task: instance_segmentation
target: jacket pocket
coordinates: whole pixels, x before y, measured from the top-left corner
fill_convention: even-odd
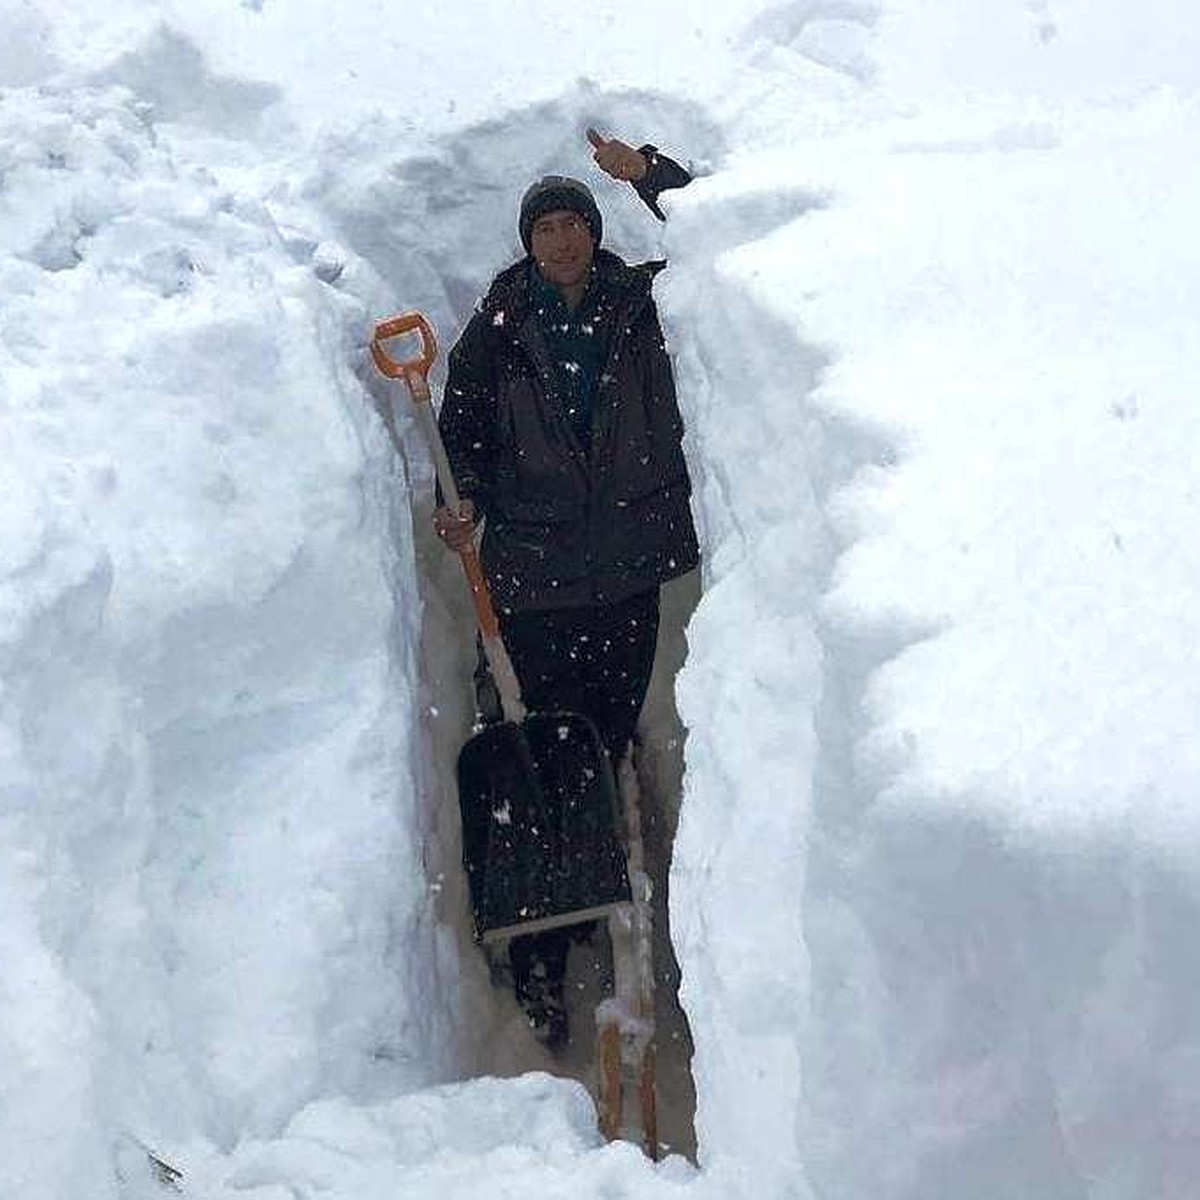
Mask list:
[[[567,513],[548,505],[527,503],[508,507],[490,517],[482,548],[485,570],[510,599],[523,605],[553,604],[554,597],[585,579],[588,567],[585,528],[582,514]]]

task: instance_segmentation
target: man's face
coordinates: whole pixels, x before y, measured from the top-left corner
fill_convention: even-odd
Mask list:
[[[555,210],[538,218],[531,228],[531,245],[532,253],[544,278],[557,287],[569,287],[581,283],[586,277],[592,262],[594,246],[590,229],[582,216],[572,210]]]

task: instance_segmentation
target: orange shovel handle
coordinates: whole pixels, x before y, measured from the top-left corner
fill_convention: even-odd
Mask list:
[[[471,544],[460,552],[461,563],[471,590],[478,626],[485,638],[498,638],[500,634],[498,620],[490,597],[490,593],[476,548]]]
[[[427,376],[437,354],[437,341],[429,320],[420,312],[410,311],[377,323],[370,346],[373,359],[380,372],[388,378],[403,380],[417,405],[418,422],[428,442],[447,503],[456,509],[459,503],[457,489],[431,404]],[[499,626],[479,557],[473,543],[459,551],[464,572],[470,587],[478,625],[485,638],[499,638]],[[422,345],[420,354],[405,360],[394,359],[385,349],[383,343],[410,333],[419,333]]]
[[[387,377],[407,381],[412,373],[419,374],[424,380],[436,357],[437,347],[436,337],[429,321],[422,313],[413,311],[405,313],[378,323],[375,328],[370,348],[375,363],[380,372]],[[421,353],[410,359],[398,360],[389,355],[383,343],[413,331],[420,334],[422,345]]]

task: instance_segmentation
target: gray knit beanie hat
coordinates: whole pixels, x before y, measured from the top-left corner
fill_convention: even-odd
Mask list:
[[[601,242],[603,226],[602,218],[592,192],[582,181],[566,176],[548,175],[533,183],[526,191],[521,201],[519,221],[520,236],[526,252],[531,252],[531,238],[532,228],[537,219],[548,213],[560,210],[574,211],[583,217],[597,245]]]

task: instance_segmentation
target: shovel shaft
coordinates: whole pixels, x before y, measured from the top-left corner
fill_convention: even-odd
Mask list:
[[[459,552],[464,572],[471,590],[478,626],[485,639],[499,639],[500,635],[498,620],[491,602],[490,594],[475,545],[471,544]]]
[[[437,343],[431,324],[423,314],[413,311],[379,322],[375,327],[370,347],[375,366],[386,378],[402,380],[407,387],[415,408],[417,421],[432,457],[439,486],[447,505],[455,512],[460,511],[461,500],[433,407],[428,375],[437,354]],[[478,627],[483,637],[484,649],[500,694],[502,706],[507,719],[519,721],[525,712],[515,674],[500,636],[499,624],[475,544],[469,544],[458,553],[470,588]],[[396,359],[387,349],[386,342],[410,334],[419,335],[421,352],[407,359]]]
[[[417,392],[410,384],[410,393],[413,397],[418,422],[433,459],[437,480],[447,506],[457,513],[461,499],[445,449],[431,401],[426,398],[420,398],[419,380]],[[427,384],[423,392],[427,398],[428,390]]]

